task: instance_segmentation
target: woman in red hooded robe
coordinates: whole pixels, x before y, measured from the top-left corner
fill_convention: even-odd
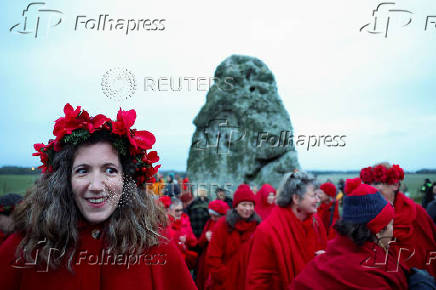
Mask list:
[[[334,238],[336,234],[333,227],[336,222],[339,218],[338,203],[336,200],[336,186],[330,182],[326,182],[320,186],[319,193],[321,203],[317,210],[317,214],[322,221],[327,233],[328,241]]]
[[[261,188],[256,194],[256,198],[255,211],[261,218],[263,222],[269,215],[270,215],[271,211],[275,206],[275,201],[276,191],[274,187],[268,184],[264,184]]]
[[[249,253],[250,240],[257,226],[260,222],[260,218],[254,211],[255,196],[248,185],[242,183],[237,189],[234,194],[233,203],[233,209],[229,210],[226,215],[219,220],[214,227],[212,233],[212,237],[209,246],[206,259],[211,276],[211,282],[208,289],[219,290],[236,290],[243,289],[245,281],[246,260]]]
[[[315,255],[322,253],[326,246],[327,236],[322,222],[315,214],[319,200],[315,192],[314,177],[310,174],[303,172],[293,172],[285,176],[279,189],[276,202],[278,206],[274,208],[270,216],[260,224],[255,233],[253,239],[250,258],[248,264],[246,283],[246,289],[286,289],[294,278]]]

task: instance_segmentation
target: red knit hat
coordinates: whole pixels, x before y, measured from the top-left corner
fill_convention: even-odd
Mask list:
[[[391,204],[378,192],[376,188],[366,184],[362,184],[360,178],[353,179],[347,179],[345,189],[346,196],[344,198],[344,205],[342,219],[346,221],[350,221],[354,223],[365,224],[372,233],[375,234],[381,231],[394,217],[394,210]]]
[[[329,182],[326,182],[320,186],[320,189],[327,195],[331,197],[336,197],[336,194],[337,190],[335,185]]]
[[[225,215],[229,207],[227,203],[221,200],[216,200],[209,203],[209,209],[210,209],[217,213],[221,215]]]
[[[164,196],[159,197],[159,202],[161,202],[165,208],[169,208],[171,204],[171,198],[168,196],[164,195]]]
[[[236,208],[239,203],[242,202],[247,201],[255,203],[255,196],[251,189],[250,190],[250,186],[246,184],[242,184],[240,185],[239,185],[234,194],[233,201],[233,205],[232,203],[233,208]]]

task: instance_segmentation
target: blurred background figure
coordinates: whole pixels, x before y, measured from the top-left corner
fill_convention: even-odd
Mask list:
[[[170,173],[167,178],[167,183],[164,190],[164,194],[173,198],[174,197],[179,198],[180,192],[180,187],[177,183],[174,176],[174,173]]]
[[[14,222],[11,215],[18,203],[22,201],[22,196],[14,193],[10,193],[0,197],[0,244],[11,234],[14,229]]]
[[[185,209],[185,213],[189,216],[193,232],[198,239],[201,235],[204,227],[209,218],[209,199],[207,196],[207,191],[204,189],[198,189],[198,196],[191,202],[189,204]]]
[[[422,200],[422,206],[423,208],[427,208],[427,205],[433,201],[434,199],[433,191],[433,187],[431,182],[430,179],[426,178],[424,183],[421,187],[420,191],[421,191],[423,197]]]
[[[189,270],[193,270],[196,265],[198,254],[193,250],[197,243],[197,239],[193,233],[189,217],[186,213],[183,212],[183,203],[177,199],[171,202],[169,213],[170,211],[170,228],[169,226],[170,237],[174,240],[178,247],[183,257],[184,257]]]
[[[436,225],[436,182],[434,182],[432,186],[432,191],[434,199],[433,201],[429,203],[426,209],[429,215],[433,220]]]
[[[268,184],[264,184],[258,192],[257,191],[256,198],[255,211],[261,218],[263,222],[270,214],[271,210],[275,207],[275,203],[276,191],[274,187]]]
[[[199,290],[207,289],[207,283],[210,278],[210,273],[206,263],[206,256],[209,243],[212,237],[212,230],[216,223],[220,218],[226,214],[229,209],[228,204],[220,200],[216,200],[209,203],[208,208],[208,212],[210,217],[207,221],[205,225],[198,243],[198,247],[200,248],[200,255],[197,270],[198,268],[196,282]]]
[[[230,209],[231,207],[232,209],[232,202],[233,204],[232,198],[228,196],[227,191],[226,189],[218,187],[215,191],[216,196],[216,200],[221,200],[227,203]]]
[[[333,226],[339,218],[338,202],[336,200],[336,193],[337,195],[336,186],[330,182],[326,182],[320,186],[319,190],[317,190],[320,200],[320,204],[317,210],[317,214],[320,218],[326,230],[328,240],[329,240],[335,237],[335,231],[333,228]]]

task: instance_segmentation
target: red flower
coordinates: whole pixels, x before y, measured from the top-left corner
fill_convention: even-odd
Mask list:
[[[374,176],[373,171],[371,167],[367,167],[369,168],[363,168],[360,173],[360,177],[363,183],[367,184],[371,184],[374,183]]]
[[[138,147],[144,150],[148,150],[151,149],[154,144],[156,140],[154,135],[150,132],[146,131],[134,131],[133,137],[134,141],[134,144],[132,144],[135,148],[136,149]]]
[[[62,117],[56,120],[54,128],[53,133],[56,137],[56,142],[60,142],[60,141],[66,134],[70,134],[76,129],[82,128],[88,130],[92,134],[95,130],[100,128],[108,121],[110,121],[110,119],[101,114],[98,115],[93,118],[89,118],[89,113],[86,111],[81,111],[81,107],[79,106],[74,110],[72,106],[68,102],[64,108],[65,117]],[[55,149],[59,149],[57,145]]]
[[[147,154],[144,155],[142,161],[151,164],[159,161],[159,157],[156,151],[152,151]]]
[[[377,166],[373,168],[374,177],[374,181],[380,183],[385,183],[386,177],[386,172],[387,170],[385,166],[381,165],[377,165]]]

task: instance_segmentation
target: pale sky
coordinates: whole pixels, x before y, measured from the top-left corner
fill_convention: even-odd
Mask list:
[[[359,169],[381,161],[397,163],[407,170],[436,167],[436,97],[436,28],[431,17],[425,30],[427,16],[436,15],[436,2],[428,0],[402,1],[378,13],[378,34],[373,33],[374,19],[371,13],[381,1],[230,1],[224,0],[212,2],[198,1],[48,1],[43,9],[59,10],[62,14],[52,12],[51,20],[42,12],[38,37],[18,33],[18,27],[9,32],[12,26],[23,22],[22,11],[31,1],[1,1],[0,6],[0,62],[1,66],[0,93],[1,102],[0,127],[1,136],[0,165],[39,166],[38,158],[32,156],[34,143],[46,142],[52,137],[53,123],[61,114],[64,104],[69,102],[74,106],[80,105],[92,114],[103,113],[114,119],[120,106],[124,109],[136,109],[138,116],[135,127],[153,132],[157,139],[156,148],[159,153],[163,170],[185,170],[192,135],[195,129],[192,121],[205,102],[206,91],[190,90],[157,92],[143,91],[144,77],[174,77],[213,77],[215,69],[224,59],[233,54],[249,55],[261,59],[274,74],[281,99],[290,116],[295,135],[346,135],[346,146],[337,148],[313,148],[297,147],[299,161],[303,169],[331,169],[338,170]],[[163,31],[133,31],[126,35],[124,31],[107,31],[85,30],[83,23],[76,32],[74,28],[78,14],[84,19],[98,19],[100,14],[116,19],[165,19]],[[134,74],[137,82],[136,93],[129,99],[122,102],[109,99],[102,93],[101,80],[105,72],[114,67],[126,68]],[[54,23],[59,14],[63,20],[58,26],[46,29],[47,24]],[[387,17],[391,19],[387,38],[384,29]],[[28,27],[36,18],[34,13],[28,20]],[[399,13],[387,9],[398,9],[411,11]],[[360,32],[361,27],[370,24]]]

